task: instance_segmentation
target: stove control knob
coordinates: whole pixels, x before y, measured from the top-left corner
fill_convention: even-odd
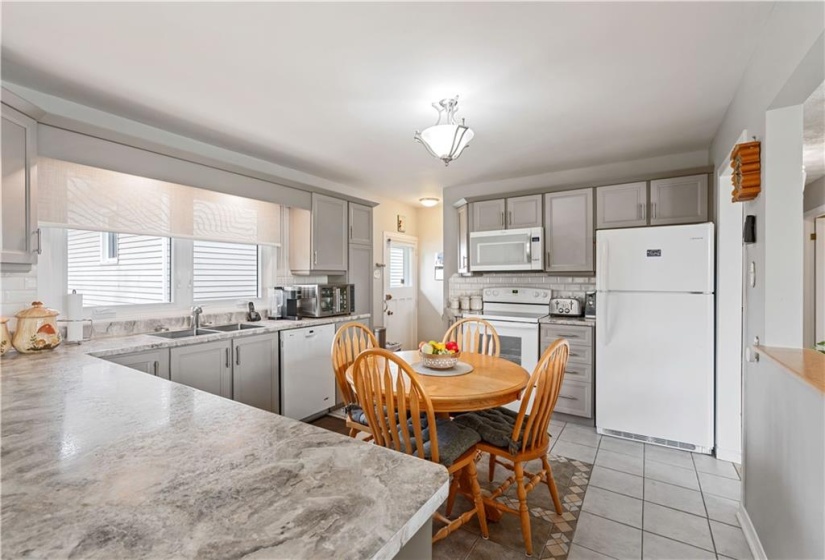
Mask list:
[[[499,294],[500,293],[496,290],[495,290],[491,292],[493,296],[498,296]]]
[[[540,294],[539,293],[538,291],[535,291],[533,295],[534,298],[538,298]]]

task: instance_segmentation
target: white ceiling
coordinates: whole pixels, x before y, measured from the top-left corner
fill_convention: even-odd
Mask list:
[[[806,184],[825,176],[825,83],[822,83],[806,101],[803,106],[803,163],[806,173]]]
[[[274,3],[2,3],[3,79],[330,179],[410,202],[452,186],[707,148],[729,104],[773,3],[526,3],[522,4],[432,3],[296,4]],[[433,124],[436,114],[429,103],[459,93],[460,111],[477,136],[461,158],[446,168],[412,140],[414,131]]]

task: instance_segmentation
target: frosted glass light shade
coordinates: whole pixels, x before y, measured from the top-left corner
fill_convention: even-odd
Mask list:
[[[433,107],[437,110],[439,116],[435,125],[427,128],[422,132],[416,132],[414,138],[424,146],[430,154],[442,160],[446,166],[453,160],[458,158],[474,136],[474,132],[464,124],[464,119],[458,124],[455,117],[458,103],[458,97],[450,99],[443,99],[437,103],[433,103]]]

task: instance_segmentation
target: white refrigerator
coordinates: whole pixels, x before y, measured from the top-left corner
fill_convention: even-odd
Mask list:
[[[596,423],[599,433],[622,437],[704,453],[712,453],[714,441],[714,227],[712,223],[701,224],[597,231]]]

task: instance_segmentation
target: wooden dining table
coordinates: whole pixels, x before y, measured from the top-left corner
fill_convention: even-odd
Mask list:
[[[473,370],[466,374],[451,376],[429,375],[419,373],[417,378],[430,398],[436,413],[470,412],[492,408],[516,401],[526,386],[529,379],[527,371],[518,364],[499,357],[470,353],[462,353],[458,360],[473,366]],[[396,353],[402,359],[412,365],[421,361],[419,351],[401,351]],[[351,366],[346,373],[349,383],[353,383]]]
[[[517,400],[527,385],[529,378],[528,372],[518,364],[499,357],[473,353],[461,353],[459,361],[472,365],[474,370],[465,374],[453,376],[427,375],[419,372],[417,378],[431,399],[434,410],[437,414],[478,411],[504,405]],[[395,353],[402,359],[412,365],[421,361],[419,351],[401,351]],[[498,522],[503,514],[495,508],[485,505],[485,510],[488,521]],[[467,474],[464,470],[459,474],[461,487],[468,491],[472,487]],[[351,365],[346,372],[347,380],[354,385]]]

